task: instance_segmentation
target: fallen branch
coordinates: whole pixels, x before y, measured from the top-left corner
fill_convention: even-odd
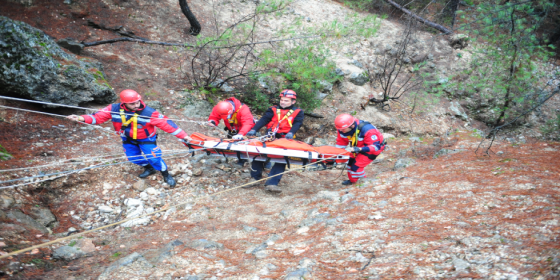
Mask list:
[[[452,30],[450,30],[443,26],[430,21],[419,16],[415,14],[409,10],[405,8],[391,0],[384,0],[388,3],[406,14],[407,14],[418,21],[419,21],[442,32],[445,34],[453,34]]]
[[[82,42],[82,43],[84,47],[88,47],[118,42],[135,42],[147,44],[154,44],[166,46],[172,46],[189,47],[193,47],[182,43],[170,43],[166,42],[154,41],[144,39],[125,37],[120,37],[122,38],[118,38],[106,40],[92,42],[86,43],[88,42]]]
[[[318,114],[312,113],[304,112],[304,115],[309,116],[315,118],[324,118],[324,116]]]
[[[135,35],[133,31],[127,31],[122,25],[113,28],[105,26],[101,24],[96,23],[88,19],[87,24],[85,25],[98,29],[103,30],[112,31],[122,36],[139,39],[148,40],[145,38],[143,38]]]

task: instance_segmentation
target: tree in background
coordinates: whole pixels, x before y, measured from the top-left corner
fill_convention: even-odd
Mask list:
[[[550,9],[554,4],[549,1],[539,1],[514,3],[492,0],[478,5],[476,13],[460,13],[461,19],[467,21],[472,18],[476,18],[477,22],[462,27],[467,34],[481,43],[474,44],[470,68],[455,77],[453,86],[467,97],[476,99],[479,103],[489,107],[491,113],[479,119],[492,126],[498,126],[511,119],[537,102],[542,96],[539,85],[545,83],[550,73],[547,69],[539,68],[535,62],[546,63],[553,53],[545,46],[541,45],[537,37],[536,31],[542,22],[544,16],[536,9]]]

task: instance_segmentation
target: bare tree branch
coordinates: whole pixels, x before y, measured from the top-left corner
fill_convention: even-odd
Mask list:
[[[444,33],[445,34],[452,34],[453,32],[454,31],[448,29],[445,27],[428,20],[421,17],[391,0],[384,0],[388,3],[398,9],[407,14],[418,21],[423,23]]]

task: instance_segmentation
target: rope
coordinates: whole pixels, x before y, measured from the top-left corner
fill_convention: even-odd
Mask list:
[[[102,111],[102,109],[96,109],[69,105],[54,103],[39,101],[24,99],[9,97],[4,96],[0,96],[0,99],[3,99],[17,101],[34,103],[54,106],[63,107],[93,111]],[[174,119],[168,118],[168,120],[171,120],[181,122],[187,122],[196,123],[202,125],[206,125],[206,122],[187,120],[178,119]],[[105,111],[111,113],[116,113],[120,114],[120,111]],[[54,114],[46,113],[43,114],[49,114],[55,116],[61,116],[66,117],[66,116]],[[142,116],[142,118],[148,118],[153,119],[151,118],[157,119],[157,117],[148,117]],[[39,112],[37,111],[29,110],[21,109],[30,112]],[[126,115],[131,116],[134,114],[126,113],[124,114]],[[12,108],[13,110],[13,107],[6,107],[8,108]],[[7,106],[3,106],[1,107],[5,107]]]
[[[129,160],[125,161],[114,163],[109,164],[95,165],[80,169],[47,174],[34,176],[30,177],[19,178],[0,182],[2,184],[14,182],[18,181],[27,180],[49,176],[53,176],[62,175],[57,177],[48,179],[42,181],[47,181],[72,174],[78,172],[92,169],[97,168],[110,166],[117,165],[130,162]],[[189,154],[195,151],[201,150],[205,150],[208,148],[202,148],[198,149],[189,149],[188,151],[171,154],[161,157],[166,159],[174,155]],[[0,187],[2,189],[12,188],[16,186],[28,185],[29,184],[38,183],[36,182],[30,182],[22,184]]]
[[[37,111],[19,108],[0,105],[1,108],[11,109],[15,110],[41,114],[59,117],[65,118],[65,120],[67,116],[63,115],[56,114]],[[115,134],[104,130],[107,128],[96,125],[90,124],[84,122],[78,121],[76,121],[76,122],[94,127],[99,130],[101,130],[105,133],[107,133],[111,135],[116,136]],[[0,98],[2,98],[1,95]]]
[[[56,166],[73,165],[105,160],[112,160],[125,158],[134,158],[143,156],[145,155],[131,156],[130,157],[124,156],[118,156],[123,154],[121,153],[117,154],[113,154],[95,157],[87,157],[67,159],[57,163],[51,164],[42,165],[38,165],[27,167],[8,169],[0,169],[0,173],[5,172],[18,171],[30,169],[37,169],[47,167]],[[176,152],[181,150],[163,150],[162,148],[162,152]],[[110,159],[104,159],[108,157],[115,157]],[[66,163],[69,161],[76,161],[74,162]],[[81,160],[83,159],[90,159],[88,160]]]
[[[75,238],[90,233],[115,226],[125,222],[149,216],[166,211],[174,207],[178,207],[192,202],[184,202],[175,205],[160,209],[151,213],[146,214],[126,219],[110,224],[75,234],[36,245],[23,249],[8,253],[0,256],[0,259],[8,258],[8,257],[20,254],[29,251],[47,246],[52,244],[59,243],[63,241]],[[220,194],[221,194],[249,185],[281,175],[287,173],[307,168],[307,166],[303,166],[299,168],[290,169],[281,173],[265,178],[251,182],[228,189],[217,192],[212,194],[208,194],[202,197],[197,198],[196,197],[194,201]],[[329,157],[314,163],[318,163],[330,159]],[[337,156],[342,155],[343,153],[336,155]]]

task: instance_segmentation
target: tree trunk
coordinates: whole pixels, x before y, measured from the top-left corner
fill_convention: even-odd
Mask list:
[[[384,0],[388,3],[398,9],[407,14],[418,21],[419,21],[446,34],[452,34],[453,32],[445,27],[425,19],[413,13],[409,10],[405,8],[391,0]]]
[[[186,17],[191,25],[190,29],[191,35],[196,36],[200,33],[201,29],[201,26],[192,12],[188,6],[187,1],[185,0],[179,0],[179,4],[183,13]]]

